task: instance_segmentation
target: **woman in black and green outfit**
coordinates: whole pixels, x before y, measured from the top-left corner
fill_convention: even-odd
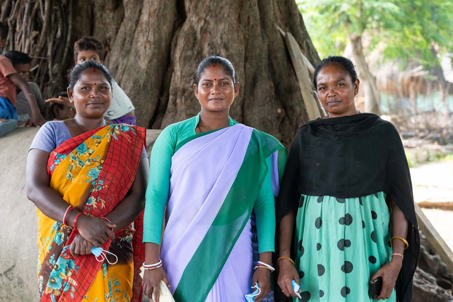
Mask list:
[[[382,277],[382,288],[373,299],[391,301],[410,301],[412,280],[415,269],[419,247],[419,239],[409,170],[400,137],[393,125],[374,114],[360,113],[356,110],[354,99],[358,92],[359,82],[352,62],[344,57],[328,57],[316,68],[314,76],[315,89],[328,117],[310,122],[301,127],[292,144],[289,155],[280,193],[278,211],[280,222],[279,271],[278,284],[286,296],[297,297],[291,286],[292,280],[301,284],[301,301],[373,301],[368,292],[369,281]]]

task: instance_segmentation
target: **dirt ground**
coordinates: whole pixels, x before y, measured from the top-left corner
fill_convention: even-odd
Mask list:
[[[427,209],[422,207],[424,213],[450,248],[453,251],[453,233],[451,229],[453,218],[453,159],[424,164],[411,169],[411,174],[414,192],[414,198],[416,203],[425,205],[431,203],[447,203],[452,210]]]

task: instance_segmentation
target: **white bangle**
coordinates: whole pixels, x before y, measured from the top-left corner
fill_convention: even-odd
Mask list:
[[[162,263],[163,264],[161,259],[156,263],[150,264],[146,264],[144,261],[143,266],[146,270],[146,268],[149,269],[162,267]]]
[[[271,271],[271,272],[275,271],[275,268],[272,266],[266,263],[261,261],[257,261],[257,266],[256,264],[255,269],[261,267],[265,268]]]

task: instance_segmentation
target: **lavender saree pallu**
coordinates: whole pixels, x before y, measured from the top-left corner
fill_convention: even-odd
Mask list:
[[[197,135],[190,139],[177,150],[172,159],[170,194],[167,210],[166,227],[162,243],[162,256],[174,295],[176,301],[244,301],[244,295],[250,291],[252,268],[252,251],[250,221],[250,216],[268,168],[267,161],[277,164],[278,160],[268,159],[276,156],[282,147],[275,138],[241,124],[235,125],[202,135]],[[272,184],[277,189],[279,172]]]

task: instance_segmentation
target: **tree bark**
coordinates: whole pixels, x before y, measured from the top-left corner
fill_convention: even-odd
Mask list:
[[[360,87],[363,89],[364,95],[364,110],[371,113],[380,114],[379,103],[380,96],[377,89],[376,80],[374,76],[369,69],[368,63],[366,61],[365,55],[363,51],[362,38],[360,35],[350,35],[349,38],[351,49],[352,58],[356,66],[359,77],[361,83]]]
[[[231,116],[239,121],[270,133],[289,145],[298,126],[308,119],[294,70],[281,31],[291,33],[304,54],[314,66],[320,61],[306,30],[302,18],[293,0],[271,0],[267,1],[251,0],[232,0],[212,2],[193,0],[178,0],[158,1],[136,0],[61,1],[47,0],[32,2],[24,0],[3,0],[0,16],[7,19],[11,29],[8,39],[8,47],[28,52],[35,58],[34,63],[39,66],[34,76],[44,90],[44,96],[48,97],[66,88],[66,74],[73,64],[73,42],[83,35],[93,35],[107,46],[108,53],[105,62],[120,85],[134,102],[138,124],[151,128],[162,128],[171,123],[190,117],[199,111],[199,105],[193,94],[192,79],[198,63],[206,56],[215,54],[224,56],[231,60],[236,68],[241,87],[240,94],[232,108]],[[20,34],[23,38],[14,37]]]

